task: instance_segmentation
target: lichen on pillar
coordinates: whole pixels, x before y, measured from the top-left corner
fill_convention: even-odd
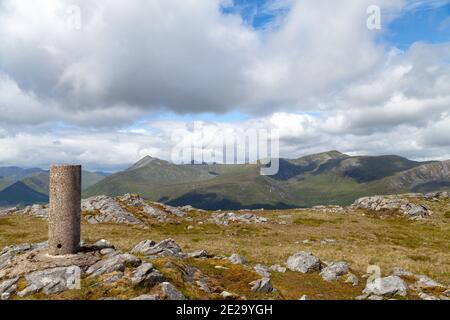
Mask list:
[[[49,254],[54,256],[72,254],[77,253],[80,243],[80,235],[81,193],[81,165],[55,165],[50,168],[49,194],[50,198],[49,221]]]

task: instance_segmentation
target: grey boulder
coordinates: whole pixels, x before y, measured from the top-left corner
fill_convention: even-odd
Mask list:
[[[2,282],[0,282],[0,300],[8,300],[11,294],[16,291],[17,287],[17,283],[19,279],[19,277],[14,277],[16,278],[9,279]]]
[[[271,272],[270,274],[269,269],[268,267],[261,264],[258,264],[254,266],[254,270],[260,275],[265,278],[270,278],[271,276]]]
[[[251,287],[251,291],[257,293],[269,293],[273,291],[274,289],[271,282],[270,278],[261,278],[263,279],[256,280],[252,282],[249,284]]]
[[[309,252],[301,251],[288,258],[287,263],[287,267],[292,271],[300,272],[304,273],[308,273],[320,270],[321,264],[320,260]]]
[[[86,272],[89,275],[94,277],[99,276],[117,271],[123,272],[127,266],[137,267],[141,264],[141,260],[135,256],[130,254],[117,254],[110,256],[103,260],[98,261],[98,262],[88,268]]]
[[[205,250],[199,250],[187,254],[189,258],[207,258],[209,255],[207,251]]]
[[[408,289],[407,285],[404,280],[397,276],[387,276],[389,277],[377,278],[371,282],[367,282],[365,289],[364,288],[363,293],[381,296],[392,296],[396,295],[405,296],[407,295]]]
[[[186,300],[185,296],[174,286],[169,282],[164,282],[162,283],[161,284],[161,290],[163,294],[164,298],[165,298],[168,300]]]
[[[344,262],[340,261],[342,262],[333,262],[326,267],[321,271],[320,276],[326,281],[333,281],[346,274],[349,272],[349,267],[348,263]]]
[[[158,271],[154,269],[152,263],[144,263],[136,269],[133,273],[131,279],[133,285],[142,287],[147,286],[151,287],[159,283],[166,281],[165,277]]]
[[[232,254],[228,259],[231,263],[236,264],[246,264],[248,263],[245,257],[242,256],[237,254]]]
[[[21,297],[43,291],[42,292],[47,295],[59,293],[71,289],[79,289],[79,283],[81,275],[81,269],[77,266],[71,266],[69,267],[60,267],[33,272],[25,276],[27,283],[27,287],[16,294]]]
[[[143,254],[147,256],[171,256],[179,258],[183,258],[187,256],[187,255],[183,253],[179,245],[172,239],[165,239],[158,243],[150,240],[145,240],[136,245],[133,249],[131,253],[136,253]]]

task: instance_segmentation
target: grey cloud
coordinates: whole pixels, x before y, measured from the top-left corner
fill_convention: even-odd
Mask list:
[[[333,3],[324,0],[295,2],[279,28],[263,35],[244,24],[237,15],[222,15],[219,9],[220,1],[181,1],[177,0],[124,2],[115,0],[93,2],[85,0],[38,3],[37,2],[4,0],[0,6],[0,36],[2,40],[0,70],[11,78],[25,95],[32,96],[36,103],[49,108],[48,115],[57,114],[61,120],[83,124],[84,118],[59,115],[52,110],[57,107],[61,113],[83,114],[96,110],[113,110],[119,106],[149,112],[168,110],[183,113],[213,112],[222,113],[237,108],[253,114],[266,114],[279,109],[300,111],[307,101],[324,96],[376,67],[383,56],[382,50],[373,44],[374,35],[365,28],[366,8],[370,1],[361,1],[356,5],[350,0]],[[64,7],[74,4],[80,5],[82,16],[82,30],[67,29]],[[379,5],[394,6],[391,1],[381,1]],[[361,28],[354,28],[355,21]],[[95,113],[89,119],[97,119]],[[42,120],[36,116],[36,123]]]
[[[272,127],[281,130],[282,156],[292,157],[331,149],[340,149],[345,152],[373,154],[394,153],[420,158],[450,158],[446,114],[450,107],[450,44],[431,45],[418,43],[404,53],[375,44],[377,35],[365,27],[366,7],[373,2],[348,0],[332,2],[323,0],[282,1],[291,7],[276,28],[259,32],[246,25],[239,16],[220,14],[220,1],[142,0],[127,2],[116,0],[90,1],[86,0],[33,2],[26,0],[0,0],[0,149],[0,164],[36,165],[45,166],[55,160],[75,159],[91,167],[120,168],[146,154],[170,159],[170,130],[186,125],[183,121],[161,122],[138,133],[126,128],[138,120],[163,111],[193,114],[202,112],[223,113],[236,109],[254,116],[250,121],[216,124],[225,127]],[[68,30],[64,16],[66,5],[78,4],[82,10],[82,30]],[[379,5],[397,12],[406,3],[402,0],[381,0]]]

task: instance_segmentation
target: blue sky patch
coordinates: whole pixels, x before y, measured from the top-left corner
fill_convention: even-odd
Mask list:
[[[239,14],[246,24],[258,30],[264,30],[273,25],[283,16],[289,12],[289,2],[285,0],[231,0],[232,5],[228,6],[222,6],[222,12],[225,14]]]
[[[388,30],[383,35],[381,39],[382,42],[396,47],[403,50],[408,49],[414,42],[441,43],[450,41],[450,1],[441,1],[440,5],[431,6],[424,2],[422,7],[412,7],[388,25]],[[436,3],[436,1],[431,2]]]

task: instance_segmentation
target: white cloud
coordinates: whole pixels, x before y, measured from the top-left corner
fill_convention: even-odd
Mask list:
[[[225,122],[210,125],[224,130],[240,127],[271,127],[280,131],[282,139],[282,155],[290,157],[328,149],[368,153],[396,153],[417,158],[450,158],[450,142],[445,137],[450,106],[450,44],[433,45],[417,43],[405,52],[383,46],[376,41],[379,33],[366,29],[366,8],[372,1],[341,0],[270,1],[263,9],[273,12],[289,9],[275,27],[262,32],[247,25],[239,15],[222,15],[219,7],[228,1],[163,0],[126,2],[117,0],[91,1],[48,0],[44,1],[2,0],[0,6],[0,164],[39,165],[45,166],[54,161],[79,161],[93,167],[100,165],[111,168],[123,166],[148,153],[170,159],[170,130],[188,125],[183,121],[150,122],[151,128],[135,124],[162,111],[189,114],[208,112],[220,114],[238,109],[252,116],[250,120],[231,123]],[[377,3],[388,13],[383,22],[384,27],[403,11],[423,7],[422,1],[382,0]],[[68,28],[66,7],[75,4],[81,7],[81,31]]]

